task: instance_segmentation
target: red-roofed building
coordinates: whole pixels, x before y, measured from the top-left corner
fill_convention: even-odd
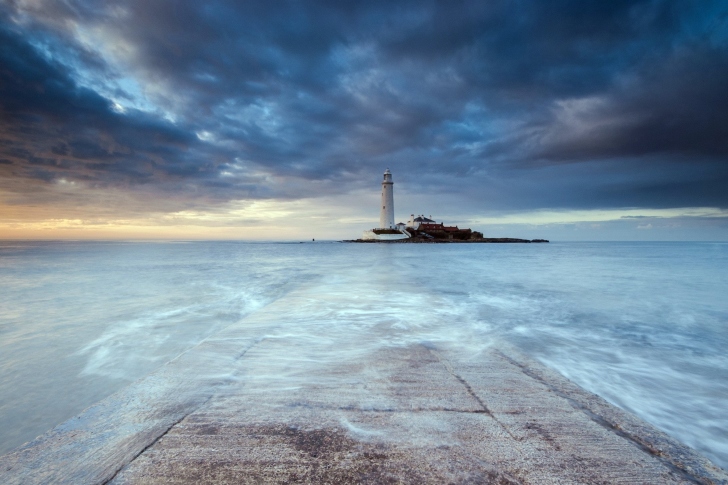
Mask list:
[[[437,223],[429,219],[430,222],[422,222],[418,224],[416,229],[414,230],[415,234],[422,234],[426,237],[437,239],[445,239],[454,240],[452,239],[465,240],[469,239],[474,236],[481,237],[480,233],[475,233],[470,229],[461,229],[457,226],[445,226],[444,223]]]

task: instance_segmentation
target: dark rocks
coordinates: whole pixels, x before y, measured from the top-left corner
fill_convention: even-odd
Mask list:
[[[543,239],[536,239],[532,240],[513,238],[488,238],[460,239],[441,239],[426,235],[421,234],[408,239],[392,240],[365,240],[361,239],[353,240],[345,240],[341,242],[354,243],[375,243],[398,244],[408,244],[427,243],[431,244],[446,243],[547,243],[550,241]]]

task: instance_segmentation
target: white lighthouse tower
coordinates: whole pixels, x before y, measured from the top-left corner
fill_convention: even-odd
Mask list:
[[[362,238],[366,240],[393,240],[410,238],[411,236],[406,230],[397,228],[394,217],[393,185],[392,174],[388,168],[383,175],[381,198],[379,228],[364,231]]]
[[[381,199],[380,223],[379,228],[384,229],[395,229],[395,227],[393,193],[393,184],[392,175],[389,169],[386,169],[383,176]]]

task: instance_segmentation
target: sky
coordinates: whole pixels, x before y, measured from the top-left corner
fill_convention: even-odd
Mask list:
[[[381,174],[388,167],[394,175],[395,219],[405,221],[413,213],[484,232],[486,236],[587,240],[728,240],[728,1],[515,0],[460,1],[182,1],[0,0],[0,239],[237,239],[266,240],[349,239],[378,224]]]

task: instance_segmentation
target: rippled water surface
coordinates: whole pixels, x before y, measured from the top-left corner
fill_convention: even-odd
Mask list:
[[[703,453],[725,468],[728,464],[728,276],[728,243],[582,243],[438,245],[390,245],[326,243],[299,244],[216,242],[168,243],[72,242],[0,242],[0,454],[22,444],[158,367],[213,334],[276,301],[287,309],[279,327],[303,343],[323,339],[360,342],[362,351],[417,342],[446,342],[470,353],[504,339],[614,404],[633,412]],[[285,306],[287,295],[297,294],[296,305]],[[321,355],[332,364],[343,355]]]

